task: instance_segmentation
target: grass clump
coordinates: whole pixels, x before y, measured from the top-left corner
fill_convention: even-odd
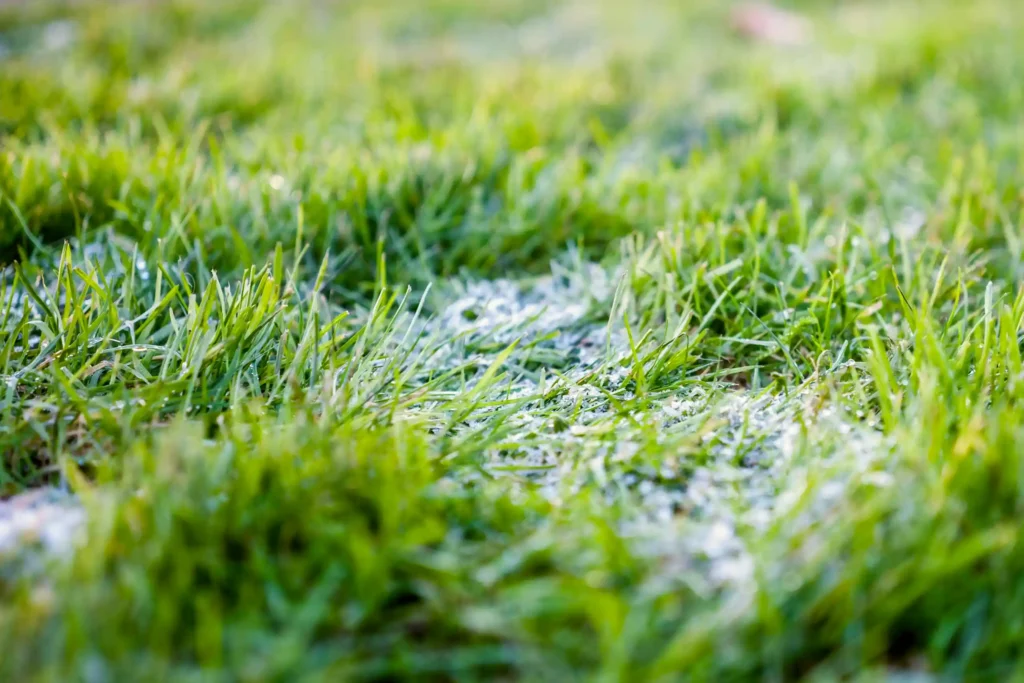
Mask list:
[[[734,36],[723,3],[522,2],[274,3],[0,4],[0,632],[0,680],[900,680],[1011,680],[1022,675],[1022,404],[1021,75],[1021,22],[1011,2],[797,3],[812,30],[804,43],[782,46]]]

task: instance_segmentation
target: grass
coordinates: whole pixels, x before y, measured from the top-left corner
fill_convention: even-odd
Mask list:
[[[727,3],[500,2],[169,2],[0,3],[0,493],[15,506],[40,489],[82,523],[74,543],[0,535],[0,681],[669,680],[1024,680],[1024,451],[1024,288],[1023,17],[1010,0],[791,3],[811,21],[814,37],[797,47],[762,44],[732,34]]]

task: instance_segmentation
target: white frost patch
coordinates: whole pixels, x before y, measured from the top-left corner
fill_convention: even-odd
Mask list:
[[[49,51],[59,51],[68,47],[74,42],[77,32],[77,27],[74,22],[67,20],[59,20],[48,23],[43,29],[41,37],[41,41],[43,49]]]
[[[529,360],[542,369],[546,361],[538,360],[544,356],[561,358],[560,370],[572,376],[581,376],[585,371],[604,359],[609,345],[619,347],[625,335],[615,331],[611,336],[597,311],[610,302],[614,291],[614,275],[594,263],[579,270],[563,269],[556,265],[550,275],[519,283],[507,279],[471,281],[453,285],[452,302],[433,318],[415,323],[411,330],[417,340],[418,350],[429,352],[425,361],[434,371],[455,368],[471,362],[483,368],[493,362],[500,347],[518,342],[520,350],[531,344],[531,350],[516,351],[512,360]],[[535,393],[539,385],[524,376],[509,388],[512,397]]]
[[[842,501],[851,477],[885,487],[892,479],[882,466],[892,446],[877,430],[832,407],[821,408],[814,386],[788,396],[737,392],[716,398],[695,387],[652,405],[646,412],[629,416],[640,426],[609,410],[602,395],[586,393],[573,425],[553,430],[550,410],[537,417],[528,409],[512,418],[517,441],[525,444],[510,453],[495,453],[489,469],[495,474],[509,473],[532,482],[536,490],[557,505],[585,491],[601,491],[606,503],[627,502],[621,530],[641,553],[662,566],[668,576],[704,590],[751,587],[755,568],[745,537],[763,532],[790,511],[805,491],[810,475],[820,477],[806,514],[813,516]],[[689,453],[673,454],[670,437],[698,436],[707,429],[699,462],[689,460]],[[656,450],[665,448],[664,456],[641,452],[654,426],[657,436]]]
[[[885,470],[885,456],[893,446],[869,423],[822,400],[822,385],[811,385],[783,394],[730,389],[713,383],[690,385],[646,401],[636,401],[630,383],[632,352],[625,332],[600,321],[614,293],[616,274],[594,264],[582,270],[555,272],[531,282],[473,281],[456,287],[453,303],[418,330],[422,344],[447,340],[430,360],[431,367],[455,367],[474,360],[483,366],[492,363],[502,345],[522,342],[509,361],[511,369],[519,367],[539,349],[558,361],[557,369],[546,360],[534,361],[534,369],[510,373],[510,385],[500,387],[501,397],[527,399],[516,414],[502,416],[506,436],[490,450],[481,469],[451,473],[454,480],[468,481],[480,476],[508,479],[511,487],[527,486],[558,506],[581,495],[614,509],[619,530],[639,552],[664,569],[663,581],[682,581],[701,590],[731,589],[739,606],[752,589],[756,568],[749,544],[783,519],[812,524],[816,514],[841,504],[853,479],[879,486],[891,485],[892,477]],[[501,406],[474,411],[457,430],[484,431]]]
[[[740,395],[726,399],[724,411],[731,418],[712,448],[715,458],[692,474],[683,493],[679,513],[667,524],[655,514],[637,520],[626,528],[642,552],[665,567],[665,580],[683,582],[698,590],[730,589],[738,609],[743,609],[754,588],[755,563],[747,544],[777,522],[802,526],[814,525],[845,499],[852,478],[878,486],[890,486],[893,478],[883,467],[894,445],[874,429],[856,422],[830,407],[811,415],[803,400],[753,399]],[[736,443],[757,443],[736,462]],[[809,488],[810,478],[815,477],[818,484]],[[793,404],[802,407],[794,415]]]
[[[662,581],[681,581],[700,590],[731,590],[739,606],[751,594],[756,569],[749,545],[783,519],[807,525],[842,502],[854,480],[877,486],[891,485],[892,477],[885,469],[885,457],[893,447],[870,423],[823,400],[822,385],[814,384],[782,394],[731,389],[712,383],[686,385],[665,395],[636,402],[631,384],[632,354],[625,331],[600,321],[613,296],[617,274],[592,265],[582,270],[558,271],[527,283],[506,280],[474,281],[456,287],[453,303],[422,327],[422,339],[448,340],[429,363],[453,368],[470,360],[489,365],[501,347],[518,340],[524,355],[512,354],[509,367],[522,367],[527,354],[539,349],[559,360],[557,368],[542,360],[500,389],[501,397],[527,399],[515,414],[502,416],[506,436],[488,452],[481,470],[453,472],[453,480],[469,481],[478,476],[507,479],[511,488],[525,486],[559,506],[582,495],[613,512],[620,531],[640,553],[664,569]],[[484,431],[501,406],[474,411],[457,430]]]
[[[548,333],[576,325],[588,315],[594,302],[607,300],[612,295],[612,284],[604,269],[592,264],[586,268],[585,273],[558,273],[540,278],[527,287],[506,279],[472,281],[462,285],[458,298],[436,318],[436,325],[450,334],[475,333],[497,335],[496,341],[511,341],[524,334]]]
[[[40,489],[21,494],[6,501],[0,501],[0,557],[33,545],[41,546],[43,550],[56,555],[66,554],[73,548],[74,542],[85,521],[84,511],[72,497],[55,489]]]

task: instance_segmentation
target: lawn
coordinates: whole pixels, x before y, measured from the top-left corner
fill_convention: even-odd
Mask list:
[[[141,0],[5,1],[0,13],[0,682],[481,680],[522,681],[1024,681],[1024,16],[1015,0],[794,0],[792,35],[776,36],[719,0],[387,0]]]

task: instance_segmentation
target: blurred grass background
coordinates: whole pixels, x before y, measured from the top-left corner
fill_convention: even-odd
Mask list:
[[[359,293],[374,279],[377,244],[382,243],[396,281],[418,282],[466,271],[485,275],[517,270],[540,271],[567,243],[577,242],[598,259],[612,241],[636,231],[649,234],[674,221],[711,221],[747,210],[761,197],[773,208],[788,206],[792,182],[819,214],[866,221],[871,210],[931,205],[940,200],[959,163],[982,144],[1000,210],[1015,218],[1020,206],[1013,170],[1019,145],[1018,15],[1004,3],[805,3],[799,7],[813,22],[813,34],[805,44],[786,48],[746,40],[731,29],[729,2],[588,3],[246,2],[213,3],[151,2],[6,5],[3,11],[0,123],[5,151],[0,160],[0,239],[8,261],[37,234],[45,243],[108,225],[166,260],[189,256],[223,272],[260,264],[277,242],[293,246],[300,217],[313,263],[328,249],[346,256],[332,275],[338,286]],[[980,202],[970,207],[982,229],[960,239],[984,244],[1000,219]],[[935,238],[957,238],[948,227]]]

